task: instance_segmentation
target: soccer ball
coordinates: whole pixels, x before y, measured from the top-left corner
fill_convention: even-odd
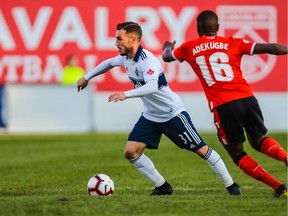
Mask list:
[[[88,194],[94,196],[109,196],[113,194],[114,190],[114,183],[113,181],[108,175],[104,174],[97,174],[93,176],[92,176],[88,182],[87,186]]]

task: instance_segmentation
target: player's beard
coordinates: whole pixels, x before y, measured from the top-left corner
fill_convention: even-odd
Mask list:
[[[122,50],[124,51],[119,54],[122,56],[128,56],[129,52],[133,49],[132,48],[124,47]]]

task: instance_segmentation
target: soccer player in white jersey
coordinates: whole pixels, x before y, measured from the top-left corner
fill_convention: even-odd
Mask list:
[[[112,68],[118,66],[123,66],[129,78],[134,86],[134,89],[123,92],[112,93],[107,101],[112,102],[122,101],[131,98],[140,97],[143,102],[144,110],[142,114],[129,135],[124,154],[128,161],[134,165],[138,170],[142,174],[155,185],[155,189],[149,195],[169,195],[173,193],[174,189],[164,178],[155,167],[153,163],[144,153],[145,148],[157,150],[162,134],[164,134],[179,147],[194,152],[207,162],[219,177],[227,189],[230,195],[241,195],[240,187],[233,180],[219,154],[205,143],[196,130],[179,96],[170,89],[166,80],[160,61],[150,52],[142,47],[140,43],[142,32],[141,28],[137,23],[131,22],[124,22],[117,25],[115,44],[119,51],[119,55],[108,59],[102,62],[77,82],[78,92],[86,87],[90,79],[106,72]]]

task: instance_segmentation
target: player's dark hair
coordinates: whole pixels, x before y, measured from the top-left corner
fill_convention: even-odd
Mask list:
[[[197,18],[197,29],[199,34],[202,35],[216,35],[217,32],[219,27],[218,21],[218,17],[216,13],[210,10],[205,10],[200,13]]]
[[[137,40],[138,39],[140,42],[142,35],[142,30],[139,24],[134,22],[123,22],[118,24],[116,29],[119,30],[123,29],[124,30],[128,33],[132,33],[132,32],[137,34],[138,36]]]

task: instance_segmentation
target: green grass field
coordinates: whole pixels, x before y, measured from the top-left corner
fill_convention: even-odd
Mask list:
[[[215,216],[219,215],[240,216],[287,216],[287,199],[277,199],[272,197],[273,189],[247,176],[234,164],[218,141],[215,134],[201,134],[207,143],[215,149],[222,157],[235,181],[241,186],[243,194],[241,197],[230,197],[221,182],[207,163],[188,151],[179,149],[164,136],[159,150],[146,150],[145,152],[153,161],[160,172],[175,189],[175,193],[171,196],[149,197],[148,193],[155,187],[147,180],[125,159],[123,155],[127,134],[89,134],[85,135],[0,135],[0,215],[94,215],[128,215],[167,216],[172,215]],[[115,191],[112,197],[92,197],[87,194],[86,187],[89,178],[95,173],[104,173],[110,175],[115,184]],[[274,160],[252,150],[247,143],[244,149],[252,156],[268,171],[281,181],[287,182],[287,169],[284,164]],[[287,149],[287,134],[283,133],[269,134],[274,137]]]

